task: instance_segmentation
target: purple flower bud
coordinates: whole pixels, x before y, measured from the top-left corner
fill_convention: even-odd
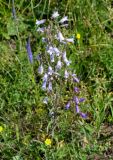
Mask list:
[[[74,99],[73,99],[77,106],[79,104],[79,100],[78,97],[75,96]]]
[[[48,89],[48,91],[52,91],[52,82],[49,82]]]
[[[83,118],[87,118],[87,114],[82,112],[80,112],[80,116]]]
[[[65,70],[64,77],[67,79],[69,76],[69,72],[68,74],[67,70]]]
[[[76,105],[76,112],[79,113],[80,113],[80,110],[78,105]]]
[[[45,73],[43,78],[43,82],[45,82],[46,81],[47,83],[48,75],[49,74]]]
[[[81,102],[85,101],[85,98],[81,98],[80,97],[79,102]]]
[[[30,63],[33,63],[33,57],[30,44],[30,39],[29,37],[27,43],[26,47],[28,55],[28,56]]]
[[[74,76],[73,81],[79,83],[79,80],[76,76],[75,78]]]
[[[78,87],[74,87],[74,90],[77,94],[79,92],[79,88]]]
[[[42,85],[42,90],[46,91],[44,90],[46,90],[46,83],[48,82],[44,81]]]
[[[56,66],[57,71],[58,70],[61,69],[62,65],[62,63],[59,59]]]
[[[72,74],[73,80],[75,82],[79,83],[79,79],[77,78],[76,74]]]
[[[12,14],[14,19],[16,19],[16,12],[14,4],[14,0],[12,0]]]
[[[70,108],[70,102],[68,102],[65,107],[67,110]]]

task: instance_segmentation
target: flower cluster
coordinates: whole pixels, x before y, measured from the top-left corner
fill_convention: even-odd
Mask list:
[[[66,104],[65,108],[68,109],[70,108],[72,102],[73,105],[73,102],[76,110],[76,113],[81,114],[79,115],[83,118],[87,118],[87,114],[80,111],[80,106],[79,108],[80,103],[85,101],[85,98],[79,98],[76,96],[74,96],[73,99],[72,99]],[[79,93],[79,88],[78,87],[74,87],[74,91],[75,93]]]
[[[38,72],[42,77],[42,87],[41,87],[44,92],[45,90],[47,94],[54,93],[54,95],[57,94],[56,88],[54,87],[58,81],[62,82],[63,83],[65,81],[72,81],[75,83],[79,83],[79,80],[76,74],[72,72],[70,68],[71,60],[69,60],[66,50],[68,43],[70,43],[74,44],[74,38],[64,37],[64,35],[62,34],[60,26],[65,27],[69,26],[68,25],[68,21],[69,21],[67,16],[63,16],[65,17],[59,19],[60,16],[58,12],[57,11],[53,13],[51,17],[51,20],[41,19],[43,20],[36,20],[37,31],[42,37],[42,43],[45,49],[44,51],[39,54],[38,55],[37,59],[39,63]],[[79,104],[81,102],[85,100],[81,99],[77,99],[79,98],[75,96],[73,99],[74,103],[75,101],[76,108],[76,112],[79,113],[84,119],[86,116],[87,115],[81,112],[80,113]],[[46,104],[48,103],[48,99],[49,98],[45,97],[43,102]],[[66,109],[70,108],[71,101],[70,103],[70,100],[66,106]],[[32,58],[31,57],[31,49],[29,52],[29,56],[30,62]],[[74,89],[77,94],[79,91],[79,90],[76,86]],[[80,39],[80,34],[79,35],[78,33],[77,38]],[[27,48],[29,48],[29,40],[28,43]],[[49,21],[49,25],[47,26],[46,27],[46,23],[48,24]]]
[[[69,76],[69,74],[66,68],[69,66],[71,62],[72,61],[69,61],[67,57],[66,52],[64,49],[68,41],[69,42],[74,43],[74,39],[72,38],[64,38],[63,34],[61,32],[58,28],[56,28],[51,25],[50,25],[47,27],[39,27],[43,24],[46,23],[46,20],[44,19],[40,20],[36,20],[37,30],[38,32],[42,33],[42,42],[45,43],[45,53],[38,55],[38,59],[40,66],[39,64],[38,73],[42,75],[43,75],[42,82],[42,90],[50,92],[53,90],[53,82],[56,77],[58,79],[60,76],[59,72],[63,69],[63,70],[64,74],[63,74],[65,79],[67,79]],[[59,16],[58,12],[54,12],[51,17],[52,21],[56,21]],[[61,19],[60,19],[59,23],[62,24],[68,21],[68,17],[66,16]],[[56,39],[57,43],[56,41],[57,45],[56,45],[53,43]],[[58,46],[63,49],[61,50],[56,46]],[[53,32],[53,29],[55,34],[51,33]],[[44,63],[47,62],[46,64]]]

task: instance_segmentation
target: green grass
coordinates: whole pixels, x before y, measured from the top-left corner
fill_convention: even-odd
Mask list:
[[[43,0],[37,3],[36,0],[23,1],[15,0],[16,14],[17,18],[13,20],[12,13],[12,2],[7,0],[0,0],[0,56],[0,126],[4,127],[0,134],[0,154],[1,160],[63,160],[64,158],[67,160],[80,160],[113,159],[113,40],[113,25],[112,18],[113,2],[110,0],[81,0],[53,1]],[[35,19],[49,18],[55,8],[57,8],[61,16],[68,15],[70,20],[70,28],[66,34],[70,36],[76,36],[76,32],[81,34],[80,43],[69,47],[69,56],[73,63],[72,68],[76,70],[81,79],[79,86],[81,91],[80,95],[86,98],[86,102],[81,106],[83,111],[88,112],[88,119],[84,120],[70,111],[66,111],[63,107],[65,103],[59,102],[61,107],[57,113],[55,123],[50,117],[48,113],[51,106],[45,106],[42,102],[44,95],[40,88],[40,79],[36,71],[38,66],[37,61],[34,66],[29,63],[26,51],[26,40],[29,35],[31,38],[31,45],[34,57],[36,57],[42,47],[40,37],[35,29]],[[46,146],[44,142],[46,138],[51,138],[52,142],[52,146]],[[64,94],[64,99],[67,97]],[[35,81],[36,77],[38,82]]]

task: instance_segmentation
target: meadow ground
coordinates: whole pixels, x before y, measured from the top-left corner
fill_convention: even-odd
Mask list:
[[[63,160],[64,158],[67,160],[113,160],[113,0],[61,0],[41,0],[37,2],[37,0],[0,0],[0,160]],[[61,17],[67,15],[69,19],[69,26],[67,30],[62,29],[63,35],[76,38],[74,44],[68,43],[68,57],[72,62],[71,69],[76,71],[77,74],[80,79],[78,86],[80,90],[80,96],[85,98],[85,102],[81,104],[81,108],[88,116],[84,119],[74,112],[72,108],[65,110],[65,104],[72,93],[71,84],[64,83],[65,88],[62,92],[62,98],[57,103],[57,108],[53,119],[49,114],[53,104],[43,104],[42,101],[46,93],[41,90],[41,78],[37,71],[39,64],[36,58],[40,51],[43,51],[42,43],[40,34],[36,30],[36,19],[49,19],[54,10],[58,11]],[[33,65],[29,62],[26,47],[28,37],[30,37],[31,47],[33,53],[34,61]],[[79,32],[81,38],[77,41],[76,36]],[[62,89],[59,83],[57,86],[59,90]]]

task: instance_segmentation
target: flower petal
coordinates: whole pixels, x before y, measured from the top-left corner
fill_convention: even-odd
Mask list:
[[[87,114],[82,112],[80,112],[80,116],[83,118],[87,118]]]

